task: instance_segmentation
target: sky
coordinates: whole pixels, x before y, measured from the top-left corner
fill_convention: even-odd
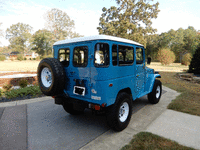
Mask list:
[[[71,19],[75,21],[75,31],[83,36],[98,35],[98,31],[97,28],[99,24],[99,19],[102,13],[102,7],[110,8],[112,6],[117,6],[115,0],[5,0],[0,0],[0,23],[4,23],[0,27],[4,32],[13,24],[17,24],[19,22],[23,23],[28,24],[33,27],[32,33],[40,29],[45,28],[45,23],[44,16],[45,12],[53,8],[57,8],[61,10],[66,12]],[[193,26],[196,30],[200,30],[200,0],[154,0],[153,3],[159,2],[159,7],[160,11],[157,18],[152,20],[153,22],[152,26],[157,29],[157,33],[167,32],[171,29],[177,30],[177,29],[181,28],[185,29],[189,26]],[[4,38],[0,38],[0,46],[5,46],[9,45],[9,41]]]

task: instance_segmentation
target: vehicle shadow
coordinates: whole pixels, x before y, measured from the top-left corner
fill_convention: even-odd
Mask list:
[[[147,105],[151,105],[153,104],[149,103],[147,95],[144,96],[133,101],[132,105],[133,104],[132,108],[133,112],[134,113],[135,113],[141,109],[145,106]],[[168,91],[162,90],[162,95],[166,93]]]
[[[69,113],[65,112],[61,105],[55,105],[53,99],[48,101],[40,102],[29,104],[27,105],[28,125],[28,143],[29,149],[78,149],[85,145],[85,144],[90,142],[109,130],[111,128],[107,125],[106,116],[104,115],[95,115],[90,109],[85,109],[84,114],[80,115],[70,115]],[[133,102],[133,113],[135,113],[147,105],[153,105],[148,102],[147,96],[137,99]]]

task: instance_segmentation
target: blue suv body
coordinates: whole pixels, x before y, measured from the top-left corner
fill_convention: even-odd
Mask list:
[[[162,77],[157,73],[155,73],[153,69],[146,67],[144,46],[134,41],[116,37],[104,35],[99,35],[97,36],[83,37],[65,40],[56,42],[53,46],[54,52],[54,58],[45,59],[41,61],[38,67],[38,79],[42,92],[47,95],[55,97],[55,104],[62,104],[66,111],[72,114],[79,114],[86,107],[96,110],[106,110],[108,122],[113,129],[120,131],[124,129],[128,124],[130,120],[132,108],[131,102],[136,99],[148,94],[148,98],[151,103],[157,103],[160,98],[162,90],[162,86],[160,81],[155,79]],[[121,121],[119,115],[123,115]],[[112,109],[118,109],[116,110],[110,110]]]

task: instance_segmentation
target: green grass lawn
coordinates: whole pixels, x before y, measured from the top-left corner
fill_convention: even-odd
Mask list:
[[[172,141],[168,139],[158,136],[148,132],[141,132],[137,134],[136,134],[129,144],[123,147],[121,150],[195,150],[192,148],[188,148],[190,147],[183,146],[174,141]]]
[[[160,79],[163,85],[175,90],[181,93],[179,96],[168,105],[168,109],[170,109],[194,115],[200,116],[200,84],[194,83],[192,83],[188,81],[182,80],[177,77],[177,73],[173,72],[160,72],[162,78]],[[192,148],[186,147],[181,145],[176,142],[170,140],[147,132],[139,132],[141,133],[136,134],[128,145],[126,145],[120,150],[156,150],[154,149],[161,150],[195,150]]]
[[[177,73],[173,72],[160,72],[161,76],[161,79],[160,79],[163,85],[175,90],[181,93],[181,95],[180,95],[168,105],[168,109],[170,109],[182,112],[187,113],[194,115],[200,116],[200,84],[196,83],[193,83],[189,81],[179,79],[177,76]]]

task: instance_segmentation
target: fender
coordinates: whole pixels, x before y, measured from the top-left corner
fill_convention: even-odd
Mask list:
[[[146,91],[149,91],[146,93],[151,93],[153,89],[154,83],[156,79],[157,78],[161,78],[161,75],[159,74],[149,74],[149,79],[150,77],[149,82],[147,82],[146,86],[147,84],[147,88],[148,87],[150,88]]]

